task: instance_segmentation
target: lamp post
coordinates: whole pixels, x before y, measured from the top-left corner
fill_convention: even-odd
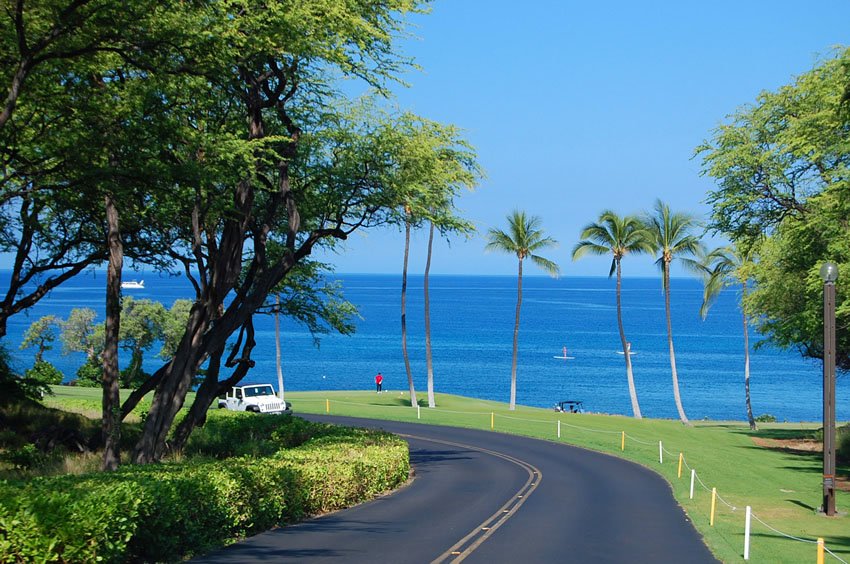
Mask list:
[[[838,266],[832,262],[825,262],[820,269],[820,275],[824,282],[824,336],[823,359],[823,435],[824,439],[823,454],[823,512],[829,516],[835,515],[835,469],[836,465],[835,450],[835,355],[836,351],[835,334],[835,282],[838,276]]]

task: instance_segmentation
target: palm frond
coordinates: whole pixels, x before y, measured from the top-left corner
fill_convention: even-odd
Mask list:
[[[611,253],[611,248],[602,245],[589,240],[581,240],[573,247],[572,254],[572,259],[576,260],[588,254],[599,255],[606,255]]]
[[[560,267],[554,262],[550,260],[535,254],[528,255],[532,262],[552,276],[554,277],[558,277],[560,273]]]

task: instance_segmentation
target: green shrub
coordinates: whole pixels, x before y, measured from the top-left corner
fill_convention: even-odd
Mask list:
[[[0,452],[0,460],[8,464],[17,470],[28,470],[42,466],[47,462],[48,456],[40,451],[34,444],[26,444],[17,448],[11,448]]]
[[[97,387],[101,386],[102,374],[102,366],[98,364],[93,364],[88,362],[82,365],[76,372],[77,378],[76,385],[83,387]]]
[[[53,385],[57,385],[61,384],[64,377],[63,375],[54,365],[47,361],[39,361],[31,368],[25,372],[25,377],[42,384]]]
[[[240,417],[212,416],[205,443],[220,453],[225,436],[238,440],[242,433],[270,429],[268,443],[297,442],[308,435],[313,437],[294,449],[280,448],[273,455],[261,458],[250,456],[221,460],[122,467],[118,472],[36,479],[26,482],[0,482],[0,554],[8,561],[173,561],[196,555],[279,524],[297,521],[307,515],[338,509],[371,498],[406,481],[409,471],[407,447],[403,440],[381,432],[339,428],[286,417],[268,417],[244,414]]]
[[[754,418],[756,422],[767,423],[772,423],[777,421],[776,417],[770,414],[762,414]]]
[[[223,410],[216,410],[208,413],[208,419],[204,426],[193,431],[185,450],[186,454],[207,456],[220,459],[243,455],[268,456],[282,448],[291,448],[302,444],[317,433],[324,427],[290,415],[283,416]]]
[[[838,459],[844,463],[850,464],[850,424],[838,428],[836,439],[836,454]]]

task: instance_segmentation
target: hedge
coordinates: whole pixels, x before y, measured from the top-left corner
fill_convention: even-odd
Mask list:
[[[405,441],[381,432],[320,426],[316,437],[295,448],[281,449],[267,457],[244,456],[221,460],[122,467],[118,472],[34,479],[28,482],[0,482],[0,562],[80,562],[175,561],[200,554],[278,525],[359,503],[402,484],[409,475],[409,460]],[[304,432],[304,426],[296,423],[296,435]]]

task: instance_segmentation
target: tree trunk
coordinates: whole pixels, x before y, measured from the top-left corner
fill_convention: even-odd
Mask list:
[[[102,387],[103,391],[102,404],[102,432],[104,443],[104,452],[102,467],[104,471],[116,470],[120,463],[120,433],[121,417],[119,383],[118,348],[121,304],[121,278],[123,263],[123,247],[120,235],[119,216],[112,194],[105,196],[105,206],[107,225],[107,242],[109,257],[107,273],[105,335],[103,357]]]
[[[436,407],[434,393],[433,370],[431,339],[430,308],[429,280],[434,232],[434,224],[432,221],[430,224],[426,263],[424,274],[424,314],[427,382],[428,407],[432,408]]]
[[[616,273],[617,277],[616,286],[616,292],[617,314],[618,327],[624,354],[626,369],[627,380],[634,418],[642,419],[632,371],[632,366],[630,356],[630,348],[624,332],[624,328],[622,320],[621,299],[621,263],[619,259],[616,259]]]
[[[672,332],[670,298],[670,288],[669,263],[665,262],[663,268],[665,303],[666,321],[669,349],[674,397],[680,419],[685,425],[690,425],[689,421],[684,411],[680,395]]]
[[[522,271],[523,259],[520,257],[518,265],[517,306],[516,304],[515,324],[513,336],[512,366],[511,377],[511,385],[509,410],[515,410],[516,400],[517,361],[518,351],[518,337],[520,322],[520,315],[522,299]]]
[[[156,390],[143,429],[142,436],[136,446],[133,457],[134,463],[143,464],[158,461],[166,449],[166,438],[177,413],[182,407],[193,378],[204,359],[203,336],[209,326],[210,316],[204,304],[196,303],[191,310],[186,332],[183,337],[174,357],[168,365]]]
[[[744,338],[745,358],[744,368],[745,390],[745,398],[748,422],[751,430],[757,430],[757,426],[752,412],[750,390],[750,358],[749,349],[748,326],[748,321],[747,316],[742,307],[743,334]],[[742,293],[745,298],[747,290],[746,283],[744,283]]]
[[[188,412],[175,431],[172,443],[168,446],[170,451],[182,451],[191,433],[195,427],[200,427],[205,424],[207,413],[212,404],[220,394],[229,389],[242,380],[255,363],[250,357],[255,344],[253,322],[249,318],[244,327],[246,334],[245,343],[242,349],[241,356],[236,363],[236,368],[230,376],[222,382],[218,381],[221,364],[221,359],[225,349],[223,345],[211,354],[206,375],[196,394],[196,398]],[[228,366],[232,366],[228,360]]]
[[[211,353],[204,379],[196,393],[196,399],[190,408],[188,413],[176,428],[172,442],[169,446],[171,451],[182,451],[195,427],[201,427],[205,424],[207,411],[214,400],[220,393],[220,388],[218,380],[224,348],[221,348]]]
[[[405,221],[405,244],[403,266],[402,286],[401,293],[401,320],[402,348],[403,356],[409,387],[411,406],[415,408],[418,404],[416,396],[407,347],[406,314],[406,298],[407,276],[409,253],[411,227],[409,221]]]
[[[275,309],[275,326],[276,348],[276,369],[279,388],[279,397],[282,402],[285,402],[284,382],[283,377],[281,357],[280,325],[279,317],[280,313],[280,296],[276,294]]]

